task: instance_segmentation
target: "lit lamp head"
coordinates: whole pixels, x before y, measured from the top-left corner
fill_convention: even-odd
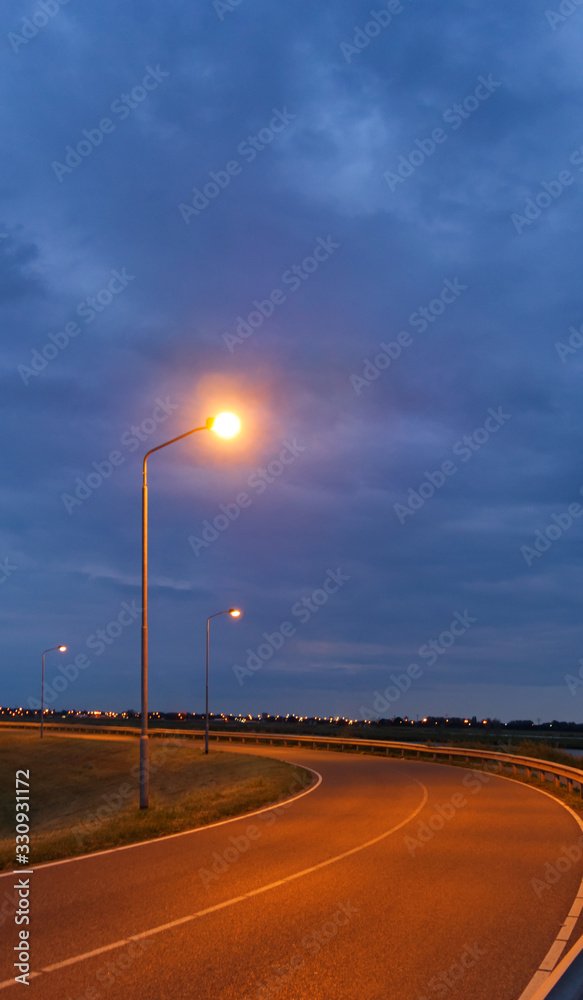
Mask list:
[[[229,609],[229,613],[232,617],[237,618],[241,616],[242,612],[238,609],[231,608],[233,609]]]
[[[207,428],[213,430],[216,434],[225,439],[229,439],[235,436],[240,432],[241,426],[241,421],[235,414],[228,412],[223,412],[212,418],[208,418],[207,423]]]
[[[58,651],[63,652],[67,650],[67,646],[65,645],[61,645],[58,647]]]

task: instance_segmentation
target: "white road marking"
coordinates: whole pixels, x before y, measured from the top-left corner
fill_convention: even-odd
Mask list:
[[[529,1000],[545,1000],[549,993],[560,980],[563,975],[583,950],[583,935],[563,959],[551,974],[544,973],[545,979],[538,982],[538,988],[529,994]]]
[[[535,1000],[538,990],[546,984],[549,978],[549,972],[539,970],[534,975],[524,992],[521,995],[520,1000]]]
[[[403,823],[375,839],[321,864],[249,893],[208,909],[117,942],[46,968],[42,972],[47,972],[85,960],[93,955],[112,950],[223,908],[293,880],[368,847],[388,836],[405,825],[420,812],[428,797],[427,787],[415,779],[424,790],[425,798],[418,810]],[[568,922],[567,918],[545,958],[518,1000],[544,1000],[561,975],[583,949],[583,935],[555,970],[556,964],[567,942],[563,935]],[[95,857],[202,831],[275,809],[276,805],[202,827],[150,840],[35,866],[45,868]],[[568,811],[583,831],[583,822],[574,810],[556,796],[540,788],[528,786],[550,798]],[[583,879],[568,916],[578,916],[583,905]],[[307,790],[284,802],[292,802],[315,790],[322,781],[322,776],[313,769],[298,763],[307,770],[317,775],[319,780]],[[0,990],[14,984],[14,979],[0,983]],[[515,780],[507,776],[496,774],[491,776],[506,781]],[[30,972],[30,978],[38,976],[41,972]],[[573,924],[567,938],[572,934]],[[0,874],[0,878],[11,874]]]
[[[551,972],[554,968],[566,945],[566,940],[555,940],[549,951],[543,960],[538,970]]]
[[[583,901],[583,879],[569,913],[553,944],[534,975],[520,996],[518,1000],[543,1000],[557,980],[553,972],[557,963],[576,924],[576,919],[571,923],[570,918],[575,918],[579,915]],[[535,788],[533,789],[550,798],[564,808],[572,815],[579,827],[583,831],[583,821],[578,814],[559,798],[542,789]],[[512,781],[514,779],[501,775],[494,775],[502,780]],[[583,936],[578,943],[583,950]],[[569,958],[570,952],[564,961]]]
[[[557,940],[562,940],[567,941],[571,935],[577,922],[577,917],[569,915],[566,919],[564,924],[559,933]]]
[[[201,833],[210,829],[245,819],[267,812],[283,808],[316,790],[322,782],[322,775],[314,769],[302,764],[298,765],[316,776],[317,781],[306,790],[292,797],[251,812],[241,814],[225,820],[163,836],[143,841],[72,857],[50,862],[35,864],[35,870],[43,870],[47,868],[92,859],[104,855],[157,843],[191,834]],[[0,878],[13,877],[11,872],[0,873]],[[25,874],[24,871],[17,874]]]
[[[73,965],[103,953],[117,949],[139,940],[174,928],[259,895],[327,867],[364,850],[380,842],[404,827],[422,811],[428,801],[428,791],[425,785],[414,779],[423,791],[422,801],[414,811],[403,821],[382,834],[358,846],[327,860],[266,885],[208,908],[153,928],[139,934],[122,939],[94,950],[62,961],[41,969],[42,973],[49,973],[58,969]],[[0,983],[0,989],[16,985],[14,979]],[[38,971],[35,975],[42,974]]]

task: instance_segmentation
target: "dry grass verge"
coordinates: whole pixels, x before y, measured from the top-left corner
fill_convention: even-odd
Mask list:
[[[8,731],[0,733],[0,870],[15,866],[15,775],[17,768],[30,771],[30,859],[32,864],[69,857],[186,830],[245,813],[292,796],[312,784],[313,776],[302,768],[261,756],[212,750],[206,757],[199,746],[180,740],[151,740],[150,810],[139,810],[138,739],[84,738],[64,738],[48,735],[41,741],[37,734]]]

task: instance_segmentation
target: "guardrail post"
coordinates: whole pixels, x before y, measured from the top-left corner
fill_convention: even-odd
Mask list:
[[[544,783],[551,780],[556,788],[566,787],[569,794],[576,793],[583,799],[583,776],[580,769],[555,765],[556,771],[552,763],[510,754],[498,757],[493,752],[486,757],[477,752],[461,747],[459,752],[449,747],[440,748],[412,746],[401,741],[385,745],[381,742],[335,738],[309,737],[286,737],[282,734],[250,734],[246,736],[239,732],[209,733],[209,739],[217,743],[222,741],[272,745],[324,747],[329,750],[382,753],[383,749],[387,757],[392,757],[395,752],[400,750],[400,759],[425,759],[425,753],[432,762],[442,758],[451,762],[458,758],[476,767],[479,761],[484,772],[490,772],[492,764],[500,775],[511,768],[513,777],[523,776]],[[139,730],[132,727],[109,727],[78,724],[68,725],[62,723],[48,722],[46,727],[59,732],[89,733],[94,736],[114,733],[132,737],[139,737]],[[203,732],[162,729],[152,732],[152,738],[162,738],[202,740],[204,736]],[[38,723],[2,722],[6,728],[32,728]]]

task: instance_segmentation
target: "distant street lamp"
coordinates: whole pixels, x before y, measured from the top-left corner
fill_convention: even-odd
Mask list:
[[[206,649],[206,711],[205,734],[205,746],[204,753],[208,755],[209,725],[209,645],[210,619],[223,614],[228,614],[235,618],[240,617],[242,612],[238,609],[232,608],[211,615],[207,620]]]
[[[141,724],[140,747],[140,809],[149,808],[149,765],[148,742],[148,619],[147,615],[148,583],[148,504],[147,461],[150,455],[199,431],[211,430],[225,439],[233,437],[240,431],[240,419],[232,413],[224,412],[215,417],[207,418],[205,425],[193,429],[151,449],[146,454],[143,460],[142,516],[142,628],[141,651]]]
[[[40,731],[40,738],[43,739],[43,727],[44,705],[44,690],[45,668],[45,656],[48,651],[56,651],[63,652],[67,650],[66,645],[60,645],[56,647],[51,647],[43,652],[42,657],[42,671],[41,694],[41,708]]]

